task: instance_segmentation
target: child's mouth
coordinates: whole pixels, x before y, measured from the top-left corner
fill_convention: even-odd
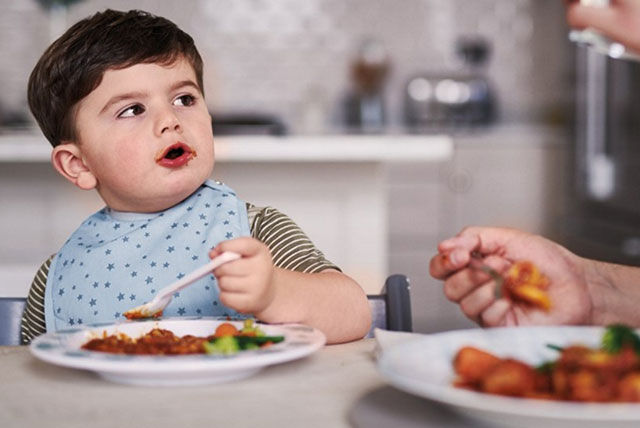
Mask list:
[[[196,151],[194,150],[186,144],[181,142],[176,143],[161,150],[156,157],[155,160],[159,165],[171,168],[176,168],[187,164],[191,159],[196,157]]]

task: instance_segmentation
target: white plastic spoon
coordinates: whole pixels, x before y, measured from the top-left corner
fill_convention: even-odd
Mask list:
[[[204,265],[159,291],[157,295],[149,302],[129,310],[123,314],[126,318],[131,319],[148,318],[159,315],[171,301],[173,294],[189,285],[195,281],[205,276],[218,267],[227,262],[240,258],[239,254],[232,252],[224,252],[210,261],[210,262]]]

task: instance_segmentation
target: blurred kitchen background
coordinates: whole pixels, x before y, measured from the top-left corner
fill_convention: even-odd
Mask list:
[[[640,252],[640,240],[634,234],[635,205],[613,207],[630,223],[614,243],[608,228],[588,240],[582,231],[599,229],[584,219],[593,207],[612,219],[602,204],[613,190],[611,156],[596,156],[601,167],[598,180],[606,181],[594,201],[580,184],[588,173],[576,159],[582,159],[576,140],[588,138],[576,130],[576,123],[588,113],[575,109],[581,67],[588,62],[568,40],[562,0],[192,0],[180,2],[165,0],[86,0],[82,1],[4,0],[0,4],[0,235],[0,294],[24,294],[36,266],[57,249],[79,221],[100,205],[96,199],[72,188],[50,170],[47,143],[40,137],[27,110],[26,87],[29,73],[46,46],[75,21],[105,8],[142,9],[171,19],[194,38],[205,63],[205,93],[214,118],[214,132],[231,146],[249,135],[272,135],[280,141],[344,141],[345,149],[353,136],[387,143],[389,148],[405,136],[422,143],[426,150],[442,136],[454,149],[444,158],[417,156],[414,160],[370,159],[362,152],[362,162],[321,159],[297,163],[234,158],[216,163],[216,172],[243,195],[265,196],[269,180],[281,173],[283,186],[271,190],[276,197],[291,190],[295,198],[271,203],[294,217],[325,252],[349,273],[351,267],[369,293],[379,289],[381,278],[362,271],[349,261],[367,247],[379,245],[383,261],[374,260],[383,274],[404,273],[411,278],[414,330],[427,332],[472,325],[442,294],[441,285],[428,276],[428,262],[439,240],[470,224],[515,226],[559,240],[579,253],[633,263]],[[318,201],[296,201],[305,189],[287,188],[304,175],[333,186]],[[346,226],[377,237],[375,245],[367,239],[340,247],[340,236],[330,243],[324,230]],[[373,172],[374,181],[358,181],[353,171]],[[355,195],[378,191],[371,206]],[[628,238],[636,239],[625,243],[631,254],[613,249]],[[367,223],[369,213],[380,211],[375,223]],[[628,86],[634,72],[624,69]],[[354,196],[347,200],[338,197],[343,192]],[[263,187],[250,187],[257,180]]]
[[[3,59],[0,67],[1,103],[5,121],[19,120],[28,111],[24,90],[31,69],[47,45],[69,25],[86,16],[107,7],[118,9],[138,8],[168,17],[193,36],[205,60],[206,90],[212,107],[222,105],[227,111],[269,113],[284,121],[292,133],[327,133],[340,131],[342,102],[346,92],[357,86],[351,77],[351,69],[367,43],[377,43],[387,57],[388,71],[379,91],[384,92],[388,125],[395,128],[404,124],[405,89],[412,75],[460,74],[465,67],[455,48],[462,37],[484,39],[490,52],[478,72],[487,74],[499,97],[499,116],[501,121],[557,120],[569,100],[570,66],[572,58],[568,56],[563,6],[559,0],[404,0],[350,0],[191,0],[179,3],[166,0],[58,0],[4,0],[0,5],[0,53]],[[69,3],[67,11],[54,5]]]

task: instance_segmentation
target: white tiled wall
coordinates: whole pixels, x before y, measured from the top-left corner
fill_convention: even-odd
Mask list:
[[[207,100],[211,105],[236,110],[270,111],[279,114],[294,132],[326,131],[338,122],[338,104],[349,85],[348,72],[350,59],[365,38],[376,38],[383,42],[390,55],[392,67],[386,90],[391,124],[401,123],[403,87],[409,76],[419,73],[451,70],[457,65],[453,52],[454,42],[459,35],[481,35],[493,42],[494,47],[488,72],[498,91],[502,118],[509,120],[529,119],[547,115],[556,105],[566,103],[568,89],[567,66],[572,60],[566,57],[567,46],[563,2],[555,0],[193,0],[176,2],[171,0],[86,0],[73,4],[65,15],[52,21],[35,0],[3,0],[0,4],[0,102],[8,109],[26,111],[25,87],[29,72],[52,37],[50,33],[59,33],[61,28],[106,7],[117,9],[139,8],[170,18],[193,36],[205,60]]]

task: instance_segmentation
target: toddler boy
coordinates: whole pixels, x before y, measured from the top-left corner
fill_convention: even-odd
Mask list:
[[[214,167],[214,148],[211,121],[204,99],[202,61],[191,37],[168,20],[137,10],[126,12],[107,10],[76,23],[44,52],[29,79],[29,105],[42,131],[53,147],[52,164],[62,176],[82,190],[96,190],[107,206],[84,221],[56,254],[41,267],[30,290],[22,325],[23,342],[28,343],[36,334],[79,325],[122,320],[125,311],[153,299],[156,291],[205,263],[209,258],[227,250],[241,254],[241,258],[221,266],[205,278],[178,293],[164,312],[165,316],[232,316],[248,313],[267,323],[300,322],[323,330],[329,343],[348,341],[363,337],[371,324],[367,299],[359,285],[324,258],[300,229],[287,216],[270,207],[256,207],[239,199],[231,188],[209,179]]]

